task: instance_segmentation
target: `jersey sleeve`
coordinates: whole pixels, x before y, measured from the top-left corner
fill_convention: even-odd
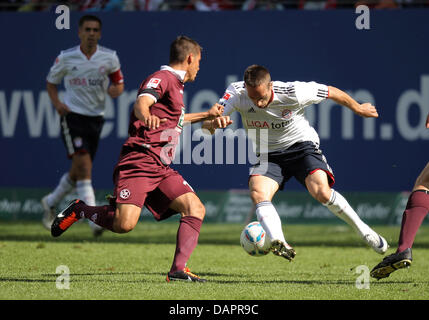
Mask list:
[[[223,115],[227,115],[228,116],[234,111],[236,111],[236,105],[239,98],[238,93],[233,85],[234,84],[230,84],[223,95],[220,99],[218,103],[224,107]]]
[[[55,60],[55,61],[50,70],[47,77],[47,82],[54,84],[60,84],[63,78],[66,74],[66,70],[64,61],[64,57],[60,54]]]
[[[308,106],[313,104],[317,104],[321,102],[329,96],[329,91],[327,85],[321,84],[314,82],[299,82],[297,81],[292,83],[293,89],[298,103],[302,106]]]
[[[163,96],[166,91],[168,87],[168,79],[163,77],[161,74],[154,74],[146,79],[141,85],[138,92],[137,96],[139,97],[143,95],[152,97],[154,99],[155,103]]]
[[[124,78],[120,68],[120,62],[116,52],[113,53],[111,64],[111,71],[110,69],[109,77],[112,82],[116,84],[122,83],[124,82]]]

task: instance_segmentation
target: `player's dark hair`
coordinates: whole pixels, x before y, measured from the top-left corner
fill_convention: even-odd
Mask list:
[[[244,81],[247,86],[254,87],[258,86],[264,83],[268,83],[271,81],[271,77],[268,69],[262,66],[258,65],[251,65],[245,70],[244,75]]]
[[[181,35],[176,38],[171,44],[170,48],[170,52],[169,63],[171,64],[184,62],[190,52],[196,54],[201,53],[202,47],[194,40],[186,36]]]
[[[92,15],[83,15],[79,20],[79,28],[82,27],[85,22],[90,21],[94,21],[99,23],[100,29],[102,28],[102,24],[101,19],[96,16]]]

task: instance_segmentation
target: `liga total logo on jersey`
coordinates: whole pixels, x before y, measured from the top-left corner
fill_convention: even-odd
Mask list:
[[[161,79],[157,78],[153,78],[147,83],[146,88],[157,88],[161,81]]]

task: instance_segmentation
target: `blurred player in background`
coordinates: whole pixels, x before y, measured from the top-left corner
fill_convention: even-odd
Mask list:
[[[388,247],[386,240],[364,223],[342,195],[331,188],[335,182],[333,173],[319,147],[319,137],[304,115],[304,107],[316,104],[328,98],[350,109],[355,113],[363,117],[379,117],[376,108],[369,103],[360,104],[344,92],[336,88],[312,82],[290,82],[272,81],[268,70],[264,66],[252,65],[244,72],[244,81],[233,82],[218,103],[225,106],[224,116],[204,123],[203,127],[214,133],[216,128],[223,128],[232,123],[228,116],[234,111],[239,111],[246,130],[256,130],[256,153],[260,155],[260,165],[255,165],[251,168],[249,180],[250,195],[256,210],[256,216],[272,241],[273,254],[292,260],[296,252],[286,241],[283,234],[280,217],[271,201],[277,190],[283,189],[284,185],[291,177],[295,177],[309,192],[317,200],[338,217],[354,228],[362,239],[378,253],[384,254]],[[267,140],[263,140],[261,129],[268,130]]]
[[[43,224],[49,231],[55,216],[55,208],[66,195],[76,189],[78,197],[90,205],[95,205],[95,197],[92,182],[92,167],[104,121],[105,99],[106,91],[112,99],[118,97],[124,90],[124,82],[116,52],[98,45],[101,35],[102,22],[97,16],[85,15],[79,19],[78,35],[80,39],[80,45],[60,52],[47,77],[47,91],[54,106],[60,116],[61,134],[68,156],[71,160],[71,167],[69,171],[63,174],[56,188],[41,200],[44,209]],[[59,97],[57,86],[61,83],[64,78],[65,96],[62,102]],[[90,222],[94,235],[100,235],[103,229]]]
[[[82,200],[75,200],[64,210],[58,214],[52,225],[51,234],[56,237],[60,235],[79,219],[85,217],[92,220],[98,225],[117,233],[125,233],[130,231],[137,225],[143,205],[149,209],[156,220],[163,220],[180,212],[181,217],[177,235],[176,249],[172,266],[167,275],[167,281],[184,281],[203,282],[207,281],[190,272],[186,264],[198,241],[200,230],[205,214],[205,207],[189,185],[178,172],[170,167],[184,122],[192,123],[214,118],[222,115],[223,107],[216,104],[207,112],[185,114],[183,98],[184,83],[194,81],[199,70],[201,55],[201,47],[197,42],[185,36],[180,36],[171,44],[169,65],[162,66],[160,70],[147,77],[140,86],[137,99],[130,117],[129,136],[122,148],[119,160],[114,171],[115,192],[110,205],[96,207],[87,205]]]
[[[409,267],[412,262],[412,246],[418,230],[429,211],[429,162],[428,162],[417,178],[407,203],[406,208],[403,214],[398,245],[396,252],[386,257],[377,265],[373,268],[370,274],[374,278],[379,279],[388,277],[393,272],[401,268]],[[429,129],[429,113],[426,120],[426,128]]]

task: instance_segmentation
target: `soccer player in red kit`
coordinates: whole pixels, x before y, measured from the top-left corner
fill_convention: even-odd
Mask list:
[[[75,222],[84,217],[105,228],[117,233],[125,233],[131,231],[138,222],[143,205],[149,209],[156,220],[163,220],[177,213],[181,214],[180,224],[178,229],[175,256],[170,270],[167,275],[167,281],[179,280],[201,282],[207,281],[192,273],[185,265],[197,244],[201,226],[205,213],[205,207],[193,190],[180,174],[169,166],[174,157],[174,153],[184,122],[192,123],[215,118],[222,114],[223,107],[215,103],[208,112],[186,114],[183,99],[184,82],[194,81],[198,72],[201,55],[201,47],[197,42],[185,36],[180,36],[171,44],[169,65],[147,77],[140,86],[137,99],[131,114],[129,126],[129,136],[122,148],[120,156],[113,175],[115,186],[113,201],[108,206],[89,206],[80,200],[74,200],[63,211],[58,214],[52,225],[51,234],[55,237],[59,236]]]
[[[396,252],[386,257],[377,265],[371,271],[370,275],[378,280],[390,276],[391,273],[399,269],[411,266],[412,260],[412,246],[418,230],[429,211],[429,162],[428,162],[417,178],[414,186],[407,203],[406,208],[403,214],[398,244]],[[426,119],[426,128],[429,129],[429,113]]]

